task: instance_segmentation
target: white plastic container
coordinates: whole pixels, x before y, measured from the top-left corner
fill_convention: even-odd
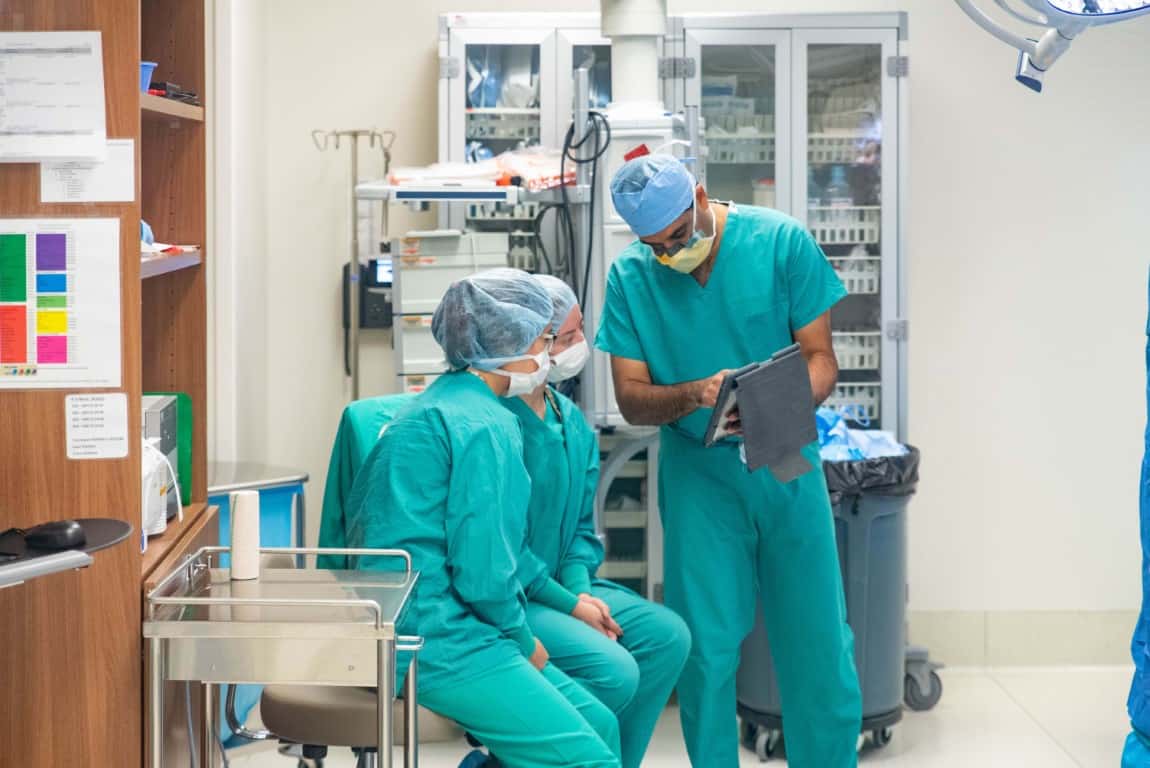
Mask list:
[[[839,369],[856,371],[863,370],[878,370],[880,366],[880,357],[882,338],[880,331],[867,332],[836,332],[832,333],[833,341],[833,346]]]
[[[825,401],[826,406],[837,409],[845,408],[850,412],[845,415],[849,418],[856,420],[860,417],[874,421],[880,418],[881,394],[881,383],[839,383],[836,387],[834,393]]]
[[[808,226],[817,242],[824,245],[861,244],[875,244],[879,242],[880,236],[881,211],[878,206],[810,206],[808,210]]]
[[[495,268],[508,266],[508,237],[506,233],[500,233],[502,248],[496,251],[473,253],[458,252],[452,254],[434,255],[423,252],[400,253],[393,259],[394,269],[393,302],[397,313],[402,315],[433,314],[448,287],[455,281],[476,273]]]
[[[398,255],[457,256],[465,256],[475,252],[481,253],[506,252],[508,245],[508,234],[504,232],[464,232],[447,229],[443,230],[411,231],[398,240]]]
[[[827,259],[850,294],[859,294],[873,295],[880,293],[881,277],[881,257],[861,256],[850,256],[846,257],[832,257]]]
[[[399,374],[440,374],[449,369],[441,347],[437,344],[432,333],[432,315],[405,315],[396,319],[394,339],[396,362],[396,369]]]
[[[761,207],[774,209],[776,206],[776,187],[774,179],[762,179],[752,182],[752,199],[753,205]]]

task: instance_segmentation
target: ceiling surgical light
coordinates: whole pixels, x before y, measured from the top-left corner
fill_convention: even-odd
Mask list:
[[[972,20],[989,33],[1019,51],[1016,80],[1036,92],[1041,92],[1045,73],[1069,48],[1074,38],[1090,27],[1113,23],[1150,13],[1150,0],[993,0],[994,4],[1017,22],[1041,28],[1038,38],[1024,37],[989,16],[972,0],[954,0]]]

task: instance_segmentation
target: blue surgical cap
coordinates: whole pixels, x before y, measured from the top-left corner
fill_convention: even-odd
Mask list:
[[[550,329],[552,333],[557,333],[578,301],[571,287],[564,281],[552,275],[539,274],[534,277],[542,285],[549,295],[552,303],[553,313],[551,318]]]
[[[495,269],[468,277],[451,284],[434,314],[432,321],[432,332],[453,370],[472,366],[482,369],[492,369],[525,352],[550,324],[552,315],[552,301],[546,290],[528,273],[514,269]]]
[[[649,154],[628,161],[614,175],[611,185],[612,199],[616,210],[637,236],[644,237],[652,235],[664,229],[692,206],[696,181],[678,158],[664,154]]]

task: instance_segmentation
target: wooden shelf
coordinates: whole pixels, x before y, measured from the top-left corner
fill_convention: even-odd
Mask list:
[[[184,533],[192,527],[207,508],[206,502],[194,502],[184,508],[182,521],[177,518],[170,520],[164,533],[149,538],[147,550],[142,555],[142,577],[148,577],[155,568],[180,541]]]
[[[141,279],[146,279],[166,274],[199,265],[203,262],[201,251],[197,251],[173,254],[149,254],[141,256]]]
[[[204,107],[190,105],[174,100],[148,94],[141,93],[140,102],[141,114],[144,119],[160,120],[173,118],[197,122],[204,122]]]

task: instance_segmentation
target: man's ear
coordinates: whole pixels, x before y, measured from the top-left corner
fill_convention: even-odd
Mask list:
[[[702,184],[697,184],[695,188],[695,199],[697,209],[701,212],[707,211],[709,207],[709,199],[705,190]]]

